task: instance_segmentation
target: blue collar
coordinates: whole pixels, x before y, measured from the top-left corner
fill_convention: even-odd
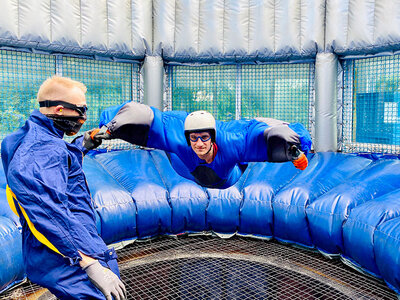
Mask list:
[[[35,109],[31,114],[29,118],[29,120],[36,124],[49,130],[50,132],[58,137],[63,138],[64,134],[65,133],[61,130],[55,127],[53,121],[40,112],[39,110]]]

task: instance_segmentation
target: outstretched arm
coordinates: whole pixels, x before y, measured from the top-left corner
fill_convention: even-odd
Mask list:
[[[186,145],[183,128],[184,121],[187,113],[181,112],[163,112],[150,106],[133,102],[128,102],[116,111],[116,108],[112,108],[107,112],[102,115],[100,124],[107,124],[101,130],[92,136],[93,140],[102,139],[114,139],[118,138],[133,144],[172,152],[176,152],[181,145]],[[110,118],[112,116],[111,120],[106,123]],[[110,112],[114,109],[114,113]]]
[[[220,126],[226,133],[228,143],[232,148],[235,147],[240,161],[244,162],[259,161],[279,162],[296,161],[295,166],[299,168],[305,168],[306,161],[306,157],[303,153],[307,154],[311,146],[311,139],[309,133],[301,124],[297,123],[292,124],[272,119],[266,119],[261,119],[246,121],[232,121]],[[302,163],[296,160],[302,158]]]

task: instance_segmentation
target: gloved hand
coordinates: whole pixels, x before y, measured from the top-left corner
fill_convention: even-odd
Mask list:
[[[112,300],[113,296],[115,300],[122,300],[126,299],[126,290],[124,285],[117,275],[109,269],[104,267],[100,264],[98,260],[95,260],[82,268],[86,273],[92,283],[103,293],[107,300]]]
[[[308,160],[305,154],[301,151],[295,146],[291,146],[290,151],[292,154],[293,158],[292,162],[294,166],[298,169],[303,170],[308,166]]]
[[[96,128],[85,132],[84,135],[83,141],[83,145],[86,149],[91,150],[101,145],[103,139],[110,139],[111,135],[108,130],[106,126],[101,127],[103,128]]]

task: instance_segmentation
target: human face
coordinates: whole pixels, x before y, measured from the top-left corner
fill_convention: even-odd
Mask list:
[[[68,116],[79,117],[86,119],[86,113],[87,109],[88,109],[86,105],[77,105],[66,102],[62,100],[47,100],[40,102],[41,106],[46,107],[54,107],[59,108],[61,113],[64,109],[67,112],[62,115]]]
[[[208,154],[211,147],[211,142],[212,144],[210,133],[208,132],[201,132],[197,133],[190,133],[189,137],[190,141],[191,147],[196,154],[201,158],[203,159],[205,155],[207,155]]]
[[[64,102],[66,102],[70,104],[71,105],[62,105],[64,110],[64,111],[63,115],[68,116],[80,116],[84,118],[86,121],[86,110],[87,110],[85,94],[82,90],[77,87],[72,87],[74,88],[67,89],[64,93]]]

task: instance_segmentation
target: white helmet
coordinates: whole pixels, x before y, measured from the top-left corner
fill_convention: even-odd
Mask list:
[[[190,133],[197,132],[209,131],[211,136],[211,140],[214,144],[216,135],[216,123],[214,118],[209,112],[205,111],[196,111],[189,114],[186,118],[184,124],[184,131],[187,142],[190,147],[190,141],[189,137]]]

